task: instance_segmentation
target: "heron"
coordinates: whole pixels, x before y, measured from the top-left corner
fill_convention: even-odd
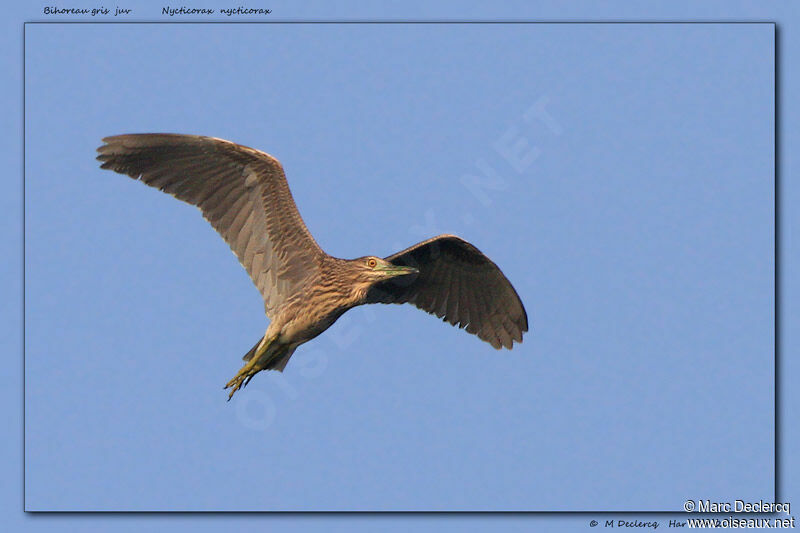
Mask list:
[[[371,303],[399,304],[409,303],[477,336],[497,349],[513,347],[528,329],[527,313],[517,293],[500,268],[472,244],[452,234],[439,235],[384,258],[373,255],[343,260],[322,251],[303,221],[292,196],[281,163],[267,153],[218,138],[186,134],[142,133],[106,137],[97,151],[101,167],[132,177],[195,207],[228,244],[261,294],[269,323],[265,333],[243,357],[245,364],[224,388],[229,389],[228,400],[262,370],[283,371],[298,346],[319,336],[350,308]]]

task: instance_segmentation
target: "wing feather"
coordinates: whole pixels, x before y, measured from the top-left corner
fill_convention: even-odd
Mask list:
[[[514,342],[522,342],[522,333],[528,331],[527,314],[517,293],[500,269],[487,257],[471,244],[453,235],[440,235],[385,258],[394,264],[413,266],[419,269],[419,274],[397,278],[377,284],[367,294],[367,303],[409,303],[473,334],[497,348],[505,347],[511,349]]]
[[[270,317],[284,301],[301,287],[308,277],[315,275],[323,252],[316,243],[302,220],[294,202],[280,163],[266,153],[217,138],[172,134],[130,134],[104,138],[97,157],[103,168],[122,173],[198,207],[204,216],[229,245],[263,296],[267,313]]]

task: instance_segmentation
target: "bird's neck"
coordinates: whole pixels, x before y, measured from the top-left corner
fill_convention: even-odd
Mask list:
[[[346,261],[337,259],[335,264],[330,266],[334,268],[324,269],[329,273],[320,285],[321,297],[327,301],[336,302],[337,306],[349,308],[363,304],[365,302],[367,293],[370,287],[370,283],[353,282],[353,277],[349,274],[350,270]]]

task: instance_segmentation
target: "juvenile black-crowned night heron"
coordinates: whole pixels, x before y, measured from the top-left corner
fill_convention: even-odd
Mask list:
[[[300,217],[279,161],[263,152],[217,138],[175,134],[131,134],[107,137],[98,150],[102,168],[122,173],[198,207],[203,215],[230,246],[262,295],[270,323],[265,334],[244,357],[246,363],[225,388],[230,388],[229,399],[257,373],[266,369],[282,371],[297,347],[321,334],[349,309],[367,303],[409,303],[475,335],[497,348],[512,348],[514,341],[520,342],[528,327],[526,312],[516,292],[499,268],[473,245],[453,235],[440,235],[385,258],[370,256],[347,260],[330,256],[319,247]]]

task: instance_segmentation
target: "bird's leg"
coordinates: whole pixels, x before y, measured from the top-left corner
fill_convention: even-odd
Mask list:
[[[267,358],[262,362],[262,357],[278,338],[278,334],[268,339],[265,336],[252,357],[225,386],[224,389],[231,389],[228,399],[228,402],[237,390],[247,385],[254,375],[263,370],[267,366],[269,359]]]

